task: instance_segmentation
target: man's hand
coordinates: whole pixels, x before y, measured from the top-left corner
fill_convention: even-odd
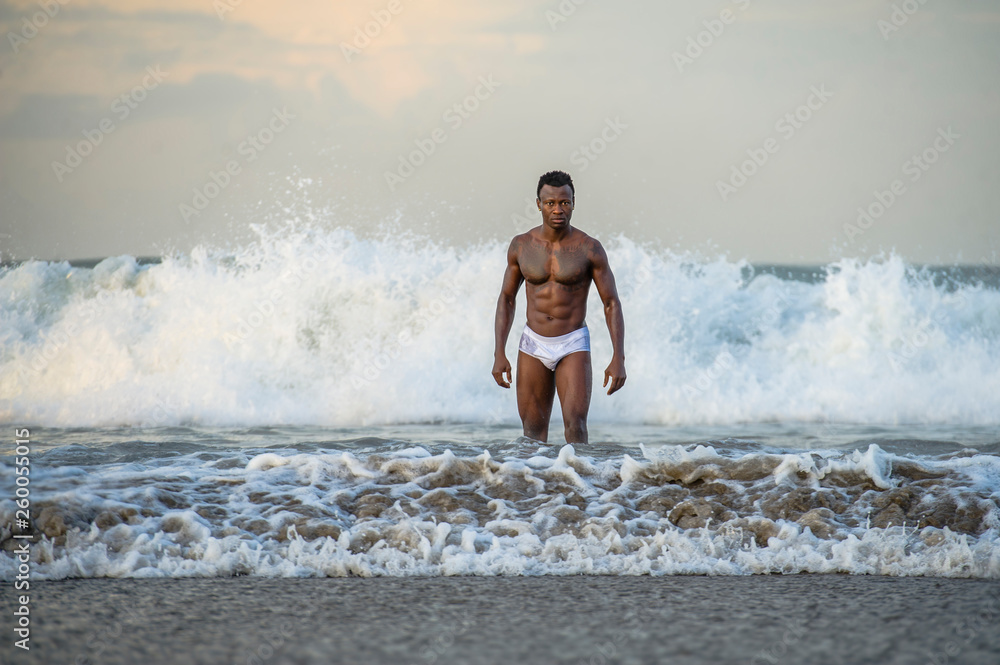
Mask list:
[[[511,371],[511,366],[505,354],[497,354],[495,358],[492,374],[498,385],[504,388],[510,388],[510,383],[512,378]],[[506,380],[503,378],[506,374]]]
[[[611,362],[605,370],[603,386],[607,387],[610,380],[610,386],[606,394],[610,395],[622,388],[625,383],[627,378],[623,358],[613,358]]]

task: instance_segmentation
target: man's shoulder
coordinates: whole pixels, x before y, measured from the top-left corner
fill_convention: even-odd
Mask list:
[[[579,245],[585,248],[589,251],[599,251],[602,247],[601,243],[595,238],[575,226],[574,231],[577,236],[575,240]]]
[[[515,250],[520,247],[525,243],[529,242],[536,239],[535,232],[538,230],[537,229],[531,229],[523,233],[518,234],[513,237],[509,247]]]

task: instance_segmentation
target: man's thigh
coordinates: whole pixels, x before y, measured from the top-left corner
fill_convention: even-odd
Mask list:
[[[517,371],[515,382],[519,410],[522,416],[535,411],[550,412],[554,396],[555,379],[553,374],[539,359],[519,351],[517,362]]]
[[[554,375],[555,382],[564,416],[568,415],[585,416],[589,410],[592,388],[592,372],[591,355],[589,351],[580,351],[566,356],[557,364]]]

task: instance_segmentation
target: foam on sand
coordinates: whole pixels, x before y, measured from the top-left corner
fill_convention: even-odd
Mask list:
[[[865,451],[790,453],[722,453],[703,445],[644,450],[640,459],[624,453],[600,458],[579,455],[572,446],[521,454],[487,449],[464,451],[409,446],[399,451],[318,453],[278,452],[219,456],[191,455],[81,469],[38,466],[32,476],[34,529],[45,536],[31,548],[37,579],[81,577],[512,575],[624,575],[818,573],[1000,577],[1000,457],[970,453],[934,460],[890,454],[873,444]],[[16,568],[9,531],[3,531],[0,579],[13,580]],[[0,501],[0,524],[12,523],[14,503]],[[3,468],[0,482],[13,485],[12,469]]]

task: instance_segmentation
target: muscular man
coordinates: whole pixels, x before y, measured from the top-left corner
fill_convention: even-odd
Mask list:
[[[524,436],[546,442],[554,395],[558,391],[564,421],[566,442],[588,443],[587,417],[591,398],[592,378],[589,332],[585,322],[588,295],[591,282],[595,284],[601,299],[613,346],[613,356],[604,374],[604,384],[609,395],[620,389],[626,381],[624,361],[624,320],[614,278],[605,251],[599,242],[571,225],[575,191],[570,175],[553,170],[539,178],[536,203],[542,215],[542,225],[514,238],[508,250],[507,264],[495,317],[495,359],[492,374],[499,386],[510,388],[511,366],[505,354],[506,341],[512,326],[516,295],[523,281],[527,281],[527,322],[520,340],[517,364],[516,394]]]

